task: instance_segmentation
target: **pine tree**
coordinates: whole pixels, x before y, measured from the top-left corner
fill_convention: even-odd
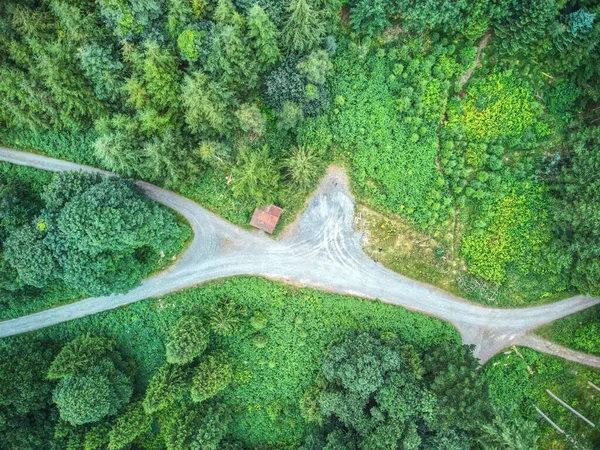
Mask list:
[[[295,52],[302,53],[309,51],[320,43],[325,31],[323,22],[321,21],[318,13],[307,0],[292,0],[288,8],[289,16],[282,31],[283,44],[290,50]]]
[[[244,19],[242,15],[237,11],[231,0],[217,0],[217,6],[213,14],[213,18],[216,23],[220,25],[230,25],[242,27],[244,26]]]
[[[255,52],[256,59],[262,66],[268,66],[274,63],[282,56],[278,46],[279,32],[262,7],[256,4],[249,11],[247,20],[248,30],[247,35]]]
[[[232,95],[220,85],[212,81],[202,72],[198,71],[190,77],[185,78],[182,90],[182,101],[184,108],[185,120],[188,127],[192,133],[207,133],[223,136],[229,133],[232,125],[233,119],[230,113],[230,107],[233,101]]]
[[[214,78],[222,81],[235,90],[242,88],[252,89],[258,81],[257,65],[253,59],[249,47],[242,34],[240,26],[226,25],[221,28],[214,41],[213,48],[209,57],[208,66],[209,70],[214,74]]]

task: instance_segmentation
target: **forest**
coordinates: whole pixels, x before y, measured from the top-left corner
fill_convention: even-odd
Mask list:
[[[594,0],[116,0],[3,0],[0,10],[0,144],[112,171],[115,178],[72,172],[58,174],[0,163],[0,318],[7,319],[88,297],[126,292],[175,262],[193,236],[189,225],[174,212],[148,199],[133,180],[144,180],[181,194],[237,225],[247,227],[255,207],[273,203],[285,209],[275,234],[294,221],[331,163],[343,167],[349,175],[374,256],[390,268],[478,303],[506,307],[549,302],[576,294],[600,295],[600,139],[600,5]],[[564,390],[587,406],[594,404],[583,392],[587,379],[600,385],[600,372],[527,350],[499,355],[482,368],[449,324],[390,306],[288,287],[253,277],[213,283],[0,342],[0,449],[304,449],[563,449],[572,445],[536,415],[533,405],[551,409],[543,389]],[[541,334],[577,350],[598,354],[599,311],[590,310],[543,328]],[[586,449],[600,445],[600,434],[577,423],[566,410],[551,410]],[[407,255],[398,250],[400,233],[411,241]]]

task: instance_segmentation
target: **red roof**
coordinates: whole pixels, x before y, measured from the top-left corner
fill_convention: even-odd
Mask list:
[[[283,211],[282,209],[274,205],[264,206],[260,208],[256,208],[249,224],[266,232],[272,234],[279,219]]]

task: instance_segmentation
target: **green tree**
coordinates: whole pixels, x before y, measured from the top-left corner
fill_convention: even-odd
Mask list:
[[[263,137],[266,130],[266,121],[264,116],[256,104],[243,104],[236,110],[235,115],[239,122],[240,127],[243,132],[250,134],[251,140],[257,140]]]
[[[315,11],[309,0],[291,0],[287,10],[289,15],[283,28],[282,33],[282,40],[285,47],[294,52],[303,53],[311,50],[321,42],[325,31],[324,25],[317,11]]]
[[[178,401],[182,398],[185,392],[189,390],[189,369],[178,365],[164,364],[153,376],[148,385],[143,402],[143,407],[147,414],[152,414],[156,412],[164,410]]]
[[[73,425],[80,425],[97,421],[108,415],[111,410],[113,396],[108,378],[100,374],[96,374],[94,370],[88,375],[64,378],[60,381],[54,393],[53,399],[59,410],[62,419]]]
[[[275,167],[273,160],[269,157],[267,147],[265,146],[258,150],[252,150],[245,148],[241,150],[238,156],[238,162],[232,172],[232,189],[235,196],[249,199],[253,201],[258,205],[263,205],[268,203],[275,198],[278,186],[279,175]]]
[[[16,270],[21,281],[25,284],[36,287],[41,288],[57,278],[60,272],[56,261],[51,251],[44,243],[44,231],[31,225],[26,225],[11,232],[4,244],[4,256],[10,265]]]
[[[97,42],[90,42],[83,45],[78,51],[77,55],[85,75],[92,83],[94,87],[94,92],[99,100],[116,101],[121,97],[121,90],[124,84],[124,65],[115,55],[113,49]]]
[[[247,34],[254,52],[256,59],[263,69],[275,63],[281,56],[278,42],[280,38],[278,30],[262,7],[257,3],[252,6],[248,12],[247,21],[247,25],[248,29]]]
[[[278,121],[277,125],[279,129],[286,130],[290,130],[294,129],[301,123],[304,118],[303,108],[298,104],[293,102],[285,101],[281,110],[278,115]]]
[[[181,99],[184,107],[185,121],[190,131],[195,134],[199,134],[206,133],[217,136],[225,136],[231,131],[233,120],[230,109],[235,103],[235,101],[231,93],[221,85],[212,81],[202,72],[198,71],[191,76],[186,77],[183,84]]]
[[[208,405],[202,408],[198,408],[192,405],[180,404],[164,422],[162,426],[162,432],[167,450],[187,450],[191,449],[218,450],[225,448],[223,440],[227,434],[231,420],[231,414],[222,405]]]
[[[91,368],[83,375],[63,378],[59,382],[53,394],[53,399],[59,410],[61,418],[73,425],[79,425],[96,422],[108,415],[113,415],[125,404],[129,401],[133,390],[131,381],[126,375],[110,366],[102,364]]]
[[[323,50],[316,50],[312,52],[298,63],[297,68],[301,74],[305,76],[308,82],[318,85],[324,84],[328,75],[333,71],[333,65],[327,53]]]
[[[65,242],[70,246],[84,252],[88,252],[92,255],[107,251],[123,251],[143,247],[161,248],[170,238],[169,234],[173,231],[175,225],[172,213],[162,209],[145,197],[140,190],[129,181],[112,177],[106,177],[99,183],[92,186],[83,193],[71,199],[61,211],[57,218],[56,226]]]
[[[201,318],[197,316],[183,316],[169,332],[166,344],[166,354],[167,362],[173,364],[188,364],[205,352],[209,342],[209,331]]]
[[[111,353],[115,350],[115,345],[112,340],[102,336],[97,336],[89,334],[84,334],[77,337],[64,345],[52,361],[48,371],[48,378],[54,380],[82,374],[86,372],[89,368],[98,364]]]
[[[0,359],[0,378],[5,381],[0,384],[0,415],[7,410],[13,411],[20,415],[46,408],[50,402],[53,383],[46,379],[46,373],[52,357],[52,349],[48,348],[36,341],[26,341],[19,345],[15,345],[3,350]]]
[[[507,18],[506,23],[500,25],[496,27],[496,34],[499,40],[499,46],[510,55],[514,55],[518,53],[525,53],[532,54],[538,48],[542,49],[547,40],[548,34],[548,28],[553,21],[557,11],[557,4],[555,0],[531,0],[521,8],[515,10],[512,15]]]
[[[94,144],[94,155],[103,167],[121,175],[128,176],[132,176],[136,174],[138,168],[141,164],[139,150],[139,124],[129,116],[122,114],[117,114],[109,118],[106,117],[99,120],[95,123],[95,127],[99,134]]]
[[[365,35],[374,37],[379,35],[391,23],[388,17],[389,13],[392,9],[392,4],[387,0],[358,0],[352,3],[351,10],[350,21],[354,30]]]
[[[217,0],[217,5],[213,14],[214,21],[221,25],[229,25],[237,27],[244,27],[244,19],[242,15],[237,11],[231,0]]]
[[[306,189],[312,186],[319,178],[321,174],[321,165],[320,160],[316,154],[310,149],[302,147],[293,147],[290,151],[288,156],[284,160],[283,164],[286,170],[289,180],[295,185],[302,189]]]
[[[230,299],[220,301],[211,308],[209,321],[210,320],[211,329],[217,334],[223,336],[230,336],[236,333],[242,325],[246,314],[246,310],[244,307],[237,304]]]
[[[225,354],[219,353],[220,354],[209,355],[199,363],[195,369],[194,376],[192,380],[191,391],[191,397],[194,402],[203,402],[217,395],[230,385],[232,378],[232,367]]]
[[[122,358],[119,352],[113,351],[115,347],[114,342],[102,337],[83,335],[65,345],[52,363],[48,372],[49,378],[60,379],[53,393],[53,399],[58,408],[61,419],[68,422],[72,425],[79,425],[96,422],[107,416],[116,414],[118,410],[128,403],[133,392],[133,385],[131,377],[127,372],[131,372],[131,367]]]
[[[135,439],[151,430],[151,417],[145,414],[144,409],[140,401],[126,406],[120,415],[116,419],[109,433],[108,450],[120,450],[132,443]]]
[[[241,27],[232,25],[224,25],[219,29],[214,38],[213,43],[207,64],[207,68],[214,78],[219,80],[227,86],[234,90],[251,89],[255,87],[258,81],[258,68],[243,34]]]
[[[205,34],[205,32],[196,30],[186,29],[177,37],[177,46],[182,56],[187,60],[191,62],[195,61],[201,56],[201,44]]]
[[[444,343],[428,351],[424,358],[424,365],[426,373],[426,378],[430,383],[430,389],[437,399],[438,410],[435,425],[438,429],[461,428],[467,430],[472,430],[489,421],[491,414],[486,385],[478,372],[479,364],[476,358],[472,354],[474,346],[459,346],[453,343]]]
[[[586,127],[571,133],[568,143],[569,150],[564,161],[564,165],[557,170],[550,167],[550,185],[554,199],[551,208],[551,212],[555,230],[555,253],[559,254],[571,268],[569,272],[573,283],[580,291],[597,295],[600,291],[600,226],[600,211],[596,208],[590,207],[600,201],[600,183],[595,175],[600,163],[600,130],[594,127]]]

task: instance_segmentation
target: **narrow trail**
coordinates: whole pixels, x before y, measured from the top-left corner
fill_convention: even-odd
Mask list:
[[[468,82],[474,71],[478,68],[481,56],[488,43],[491,36],[491,32],[487,32],[483,37],[480,42],[477,48],[476,55],[474,61],[472,65],[460,78],[457,82],[458,86],[463,86]]]
[[[138,182],[150,198],[178,212],[188,220],[194,231],[194,239],[186,252],[171,268],[146,280],[138,287],[124,294],[91,298],[0,323],[0,337],[23,333],[115,308],[151,297],[156,297],[211,280],[238,275],[252,275],[336,293],[380,300],[443,319],[453,324],[461,334],[465,343],[475,345],[475,355],[483,362],[510,345],[525,345],[581,363],[599,367],[598,358],[562,348],[531,334],[535,328],[600,303],[600,299],[586,296],[578,296],[551,304],[521,309],[490,308],[472,303],[431,286],[401,276],[369,258],[363,253],[360,242],[361,234],[353,229],[354,203],[345,172],[332,166],[309,203],[306,210],[279,241],[273,241],[261,233],[243,230],[209,212],[189,199],[144,182]],[[29,153],[0,148],[0,160],[52,171],[78,170],[93,171],[97,169]]]

